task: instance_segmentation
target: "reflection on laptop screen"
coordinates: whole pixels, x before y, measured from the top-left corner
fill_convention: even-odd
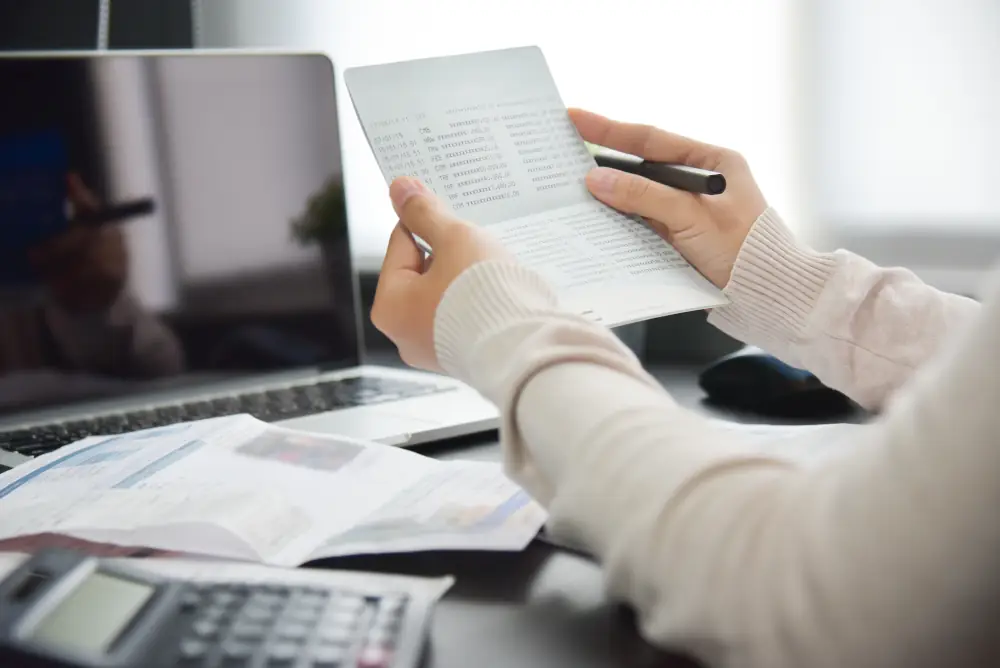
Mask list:
[[[349,366],[359,363],[358,333],[344,206],[333,72],[328,59],[310,55],[193,54],[0,58],[0,90],[7,91],[0,109],[0,417],[19,410],[136,393],[137,388],[270,373],[318,366]]]

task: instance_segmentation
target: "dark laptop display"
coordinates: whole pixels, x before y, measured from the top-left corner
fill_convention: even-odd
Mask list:
[[[318,56],[226,55],[0,58],[0,199],[0,418],[31,408],[61,406],[98,398],[129,396],[146,389],[279,372],[307,367],[347,367],[360,363],[355,292],[347,234],[333,70],[328,60]],[[234,398],[229,406],[193,408],[178,418],[266,408],[293,414],[300,396]],[[170,417],[151,415],[136,426],[164,421]],[[117,423],[100,427],[105,431],[125,428]]]

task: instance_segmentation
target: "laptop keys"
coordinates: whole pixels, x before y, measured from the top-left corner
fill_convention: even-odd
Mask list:
[[[272,422],[350,407],[370,405],[441,392],[453,389],[433,383],[357,376],[290,387],[134,411],[63,423],[54,423],[33,428],[0,433],[0,449],[30,456],[44,454],[67,444],[91,435],[118,434],[187,421],[243,413],[248,413],[264,421]]]

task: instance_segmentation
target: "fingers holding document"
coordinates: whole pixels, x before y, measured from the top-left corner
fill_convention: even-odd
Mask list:
[[[616,121],[594,113],[572,108],[568,114],[585,141],[651,161],[680,164],[720,172],[725,176],[728,186],[723,194],[707,196],[679,190],[636,175],[604,167],[595,168],[587,176],[587,187],[597,199],[623,212],[642,216],[698,270],[721,289],[727,284],[740,249],[754,223],[767,208],[767,204],[744,158],[735,151],[701,142],[648,125]]]
[[[656,162],[675,163],[712,170],[716,170],[725,166],[729,152],[725,149],[705,143],[649,125],[616,121],[601,115],[580,109],[571,108],[567,112],[584,141]]]
[[[463,272],[479,262],[498,259],[509,259],[509,255],[489,233],[457,217],[419,180],[401,176],[390,185],[390,194],[399,222],[390,239],[377,288],[371,315],[373,324],[396,345],[404,362],[417,368],[440,371],[434,344],[434,320],[437,308],[446,290]],[[415,234],[429,244],[433,251],[433,263],[426,261],[423,252],[414,239]]]

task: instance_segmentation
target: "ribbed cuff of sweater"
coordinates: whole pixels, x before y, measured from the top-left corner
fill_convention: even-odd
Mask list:
[[[796,340],[806,327],[825,287],[837,268],[838,260],[835,254],[816,252],[798,244],[775,210],[769,208],[758,218],[741,248],[729,282],[724,290],[731,304],[713,310],[707,321],[736,339],[764,347],[777,346]]]
[[[439,364],[446,373],[468,383],[470,377],[470,357],[476,342],[515,320],[530,318],[536,315],[551,314],[559,303],[556,294],[540,274],[514,262],[489,261],[477,264],[463,272],[446,291],[435,315],[435,346]]]

